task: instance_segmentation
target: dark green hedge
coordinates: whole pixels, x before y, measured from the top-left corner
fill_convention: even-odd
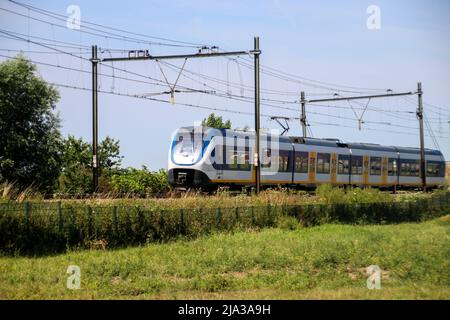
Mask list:
[[[279,218],[285,216],[295,217],[304,226],[311,226],[327,223],[376,224],[408,222],[417,222],[448,214],[450,210],[450,193],[440,193],[426,197],[400,202],[357,204],[316,204],[292,206],[265,206],[232,208],[157,210],[136,206],[92,206],[55,203],[11,202],[0,204],[0,251],[4,253],[39,254],[59,252],[69,248],[88,248],[103,244],[110,248],[138,245],[153,242],[160,242],[182,237],[192,238],[217,231],[228,231],[276,226]]]

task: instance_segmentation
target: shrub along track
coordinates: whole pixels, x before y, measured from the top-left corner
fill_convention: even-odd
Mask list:
[[[172,240],[182,237],[192,239],[206,234],[272,227],[277,226],[288,218],[303,226],[313,226],[328,223],[369,224],[379,224],[423,221],[450,213],[450,193],[440,192],[429,196],[408,198],[401,201],[383,201],[385,196],[375,193],[375,197],[369,198],[374,202],[363,202],[368,193],[353,192],[347,195],[352,202],[348,203],[324,203],[292,204],[288,202],[271,205],[270,198],[264,199],[257,198],[249,205],[246,197],[236,200],[235,205],[226,207],[207,206],[208,198],[193,198],[190,203],[204,202],[205,206],[189,209],[185,207],[169,209],[156,206],[151,207],[139,205],[93,205],[88,202],[12,202],[0,203],[0,251],[9,254],[46,254],[64,251],[68,248],[88,248],[100,243],[105,247],[116,248]],[[331,190],[328,195],[341,199],[342,195],[336,190]]]

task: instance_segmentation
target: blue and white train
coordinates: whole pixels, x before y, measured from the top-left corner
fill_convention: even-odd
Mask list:
[[[388,146],[364,143],[344,143],[338,140],[280,136],[268,134],[261,134],[261,160],[261,184],[269,186],[282,185],[304,187],[314,187],[320,184],[327,183],[334,185],[371,186],[394,188],[412,188],[421,186],[420,167],[420,152],[418,148]],[[254,183],[254,168],[253,164],[254,132],[250,132],[202,127],[184,127],[177,130],[170,146],[168,166],[169,183],[174,187],[200,187],[209,188],[223,185],[236,186],[250,185]],[[445,179],[445,160],[441,152],[437,150],[425,149],[426,159],[425,167],[427,187],[436,187],[443,184]]]

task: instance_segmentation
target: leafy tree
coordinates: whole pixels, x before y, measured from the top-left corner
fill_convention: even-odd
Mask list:
[[[231,125],[232,125],[230,120],[223,122],[223,120],[221,116],[217,116],[213,113],[211,113],[208,117],[202,120],[202,126],[210,127],[220,129],[231,129]]]
[[[45,192],[51,192],[55,186],[60,172],[61,163],[60,146],[61,148],[60,121],[58,115],[54,113],[55,104],[59,99],[59,93],[54,87],[46,83],[36,72],[36,66],[22,56],[0,63],[0,181],[8,181],[16,183],[21,189],[32,185],[39,188]]]
[[[63,160],[63,169],[59,181],[59,187],[61,192],[79,192],[84,193],[92,191],[92,146],[88,142],[84,142],[80,137],[78,139],[71,135],[64,141],[62,156]],[[122,158],[120,155],[120,149],[119,142],[107,136],[105,140],[101,141],[98,146],[98,158],[100,179],[99,184],[100,191],[107,191],[109,183],[109,177],[120,167]]]

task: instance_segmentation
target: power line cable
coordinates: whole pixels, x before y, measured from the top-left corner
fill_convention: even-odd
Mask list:
[[[124,40],[128,42],[132,42],[142,44],[155,45],[175,47],[189,47],[198,48],[198,46],[165,43],[157,42],[141,39],[135,38],[114,33],[87,26],[83,26],[83,29],[79,29],[76,31],[98,37],[106,37],[111,39],[120,40]],[[19,16],[29,19],[61,28],[66,29],[68,27],[56,23],[47,21],[34,17],[25,15],[15,11],[3,8],[0,8],[0,10]],[[55,17],[47,14],[39,13],[60,21],[66,22],[67,17],[63,18]],[[95,32],[83,30],[86,29],[97,31]],[[36,12],[36,10],[31,10]]]
[[[96,23],[91,22],[84,20],[79,20],[83,24],[94,25],[102,28],[120,32],[122,33],[131,34],[138,36],[164,41],[171,42],[188,45],[197,47],[201,47],[208,46],[205,44],[176,40],[162,37],[152,36],[140,33],[133,32],[122,29],[117,28]],[[19,6],[33,10],[40,13],[45,13],[49,15],[59,16],[65,19],[67,18],[66,16],[61,14],[40,8],[39,8],[26,4],[11,0],[9,1]]]
[[[73,54],[69,52],[63,51],[44,44],[21,38],[20,37],[9,34],[8,32],[0,31],[1,32],[5,34],[9,35],[24,41],[29,42],[46,47],[52,50],[58,51],[62,53],[67,54],[80,59],[88,60],[90,60]],[[331,116],[329,115],[323,114],[315,112],[310,112],[310,113],[323,116]],[[347,118],[339,116],[333,116],[338,118],[352,120],[351,118]],[[296,112],[299,110],[295,109],[291,109]],[[379,124],[385,125],[385,123],[378,123]],[[142,76],[144,75],[137,74],[136,75]],[[279,106],[274,106],[272,107],[276,107],[280,108]],[[124,70],[129,73],[131,72]],[[285,109],[290,109],[288,108],[282,108]],[[377,123],[378,122],[371,122],[373,123]],[[143,76],[147,78],[149,77],[145,76]],[[268,105],[271,106],[273,105]],[[407,127],[410,128],[412,127]]]

